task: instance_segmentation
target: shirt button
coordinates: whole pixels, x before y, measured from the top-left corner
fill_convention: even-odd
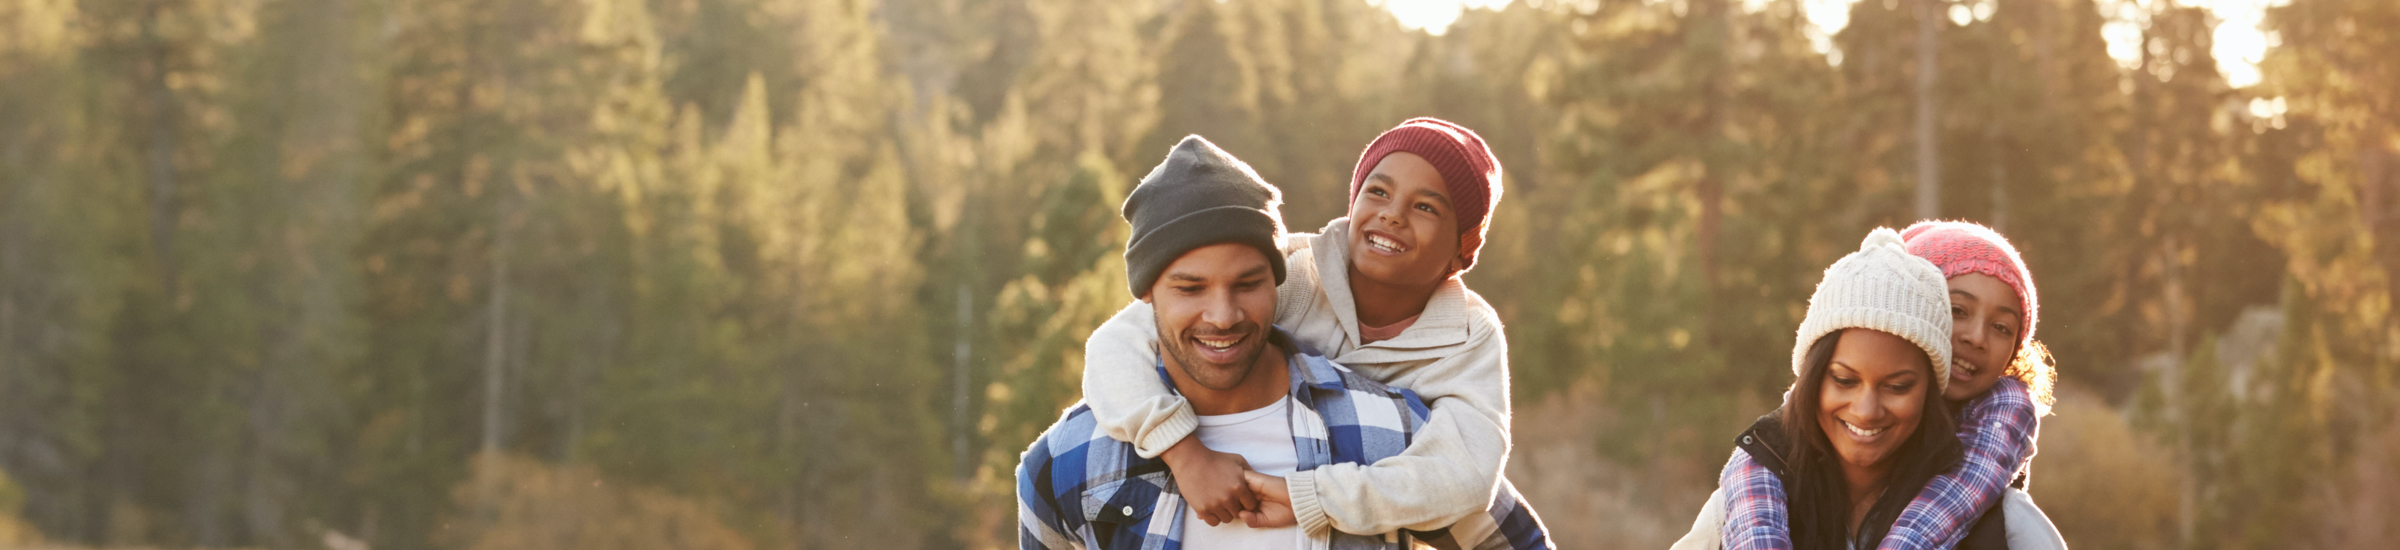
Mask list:
[[[1134,513],[1134,509],[1130,506],[1126,506],[1121,508],[1121,514],[1126,516],[1130,516]]]

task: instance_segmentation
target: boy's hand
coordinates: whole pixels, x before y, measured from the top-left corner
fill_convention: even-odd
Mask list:
[[[1196,437],[1187,436],[1160,455],[1174,476],[1184,498],[1198,515],[1211,526],[1240,519],[1240,513],[1259,509],[1258,499],[1244,480],[1244,473],[1252,473],[1245,459],[1239,455],[1213,451],[1198,442]]]
[[[1261,499],[1257,511],[1245,511],[1240,513],[1241,518],[1250,528],[1271,528],[1295,526],[1297,522],[1288,491],[1288,483],[1284,478],[1259,473],[1255,471],[1245,471],[1243,475],[1246,486]]]
[[[1292,504],[1287,480],[1285,478],[1247,470],[1242,473],[1244,484],[1263,501],[1270,501],[1283,504],[1288,508]]]
[[[1261,501],[1260,511],[1255,512],[1249,511],[1240,512],[1240,517],[1248,527],[1258,529],[1289,527],[1296,526],[1296,518],[1294,510],[1287,504],[1270,501]]]

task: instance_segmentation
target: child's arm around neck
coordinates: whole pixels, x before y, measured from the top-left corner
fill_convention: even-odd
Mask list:
[[[1149,303],[1134,301],[1094,331],[1086,341],[1082,393],[1103,432],[1111,438],[1133,444],[1138,454],[1146,458],[1157,457],[1197,428],[1197,419],[1185,400],[1169,391],[1154,369],[1160,359],[1157,347],[1155,318]]]
[[[1972,398],[1960,419],[1961,441],[1967,452],[1958,466],[1931,479],[1898,518],[1879,548],[1883,550],[1923,550],[1954,547],[1991,505],[1998,502],[2024,464],[2034,456],[2039,424],[2035,407],[2022,381],[2003,376],[1986,394]]]

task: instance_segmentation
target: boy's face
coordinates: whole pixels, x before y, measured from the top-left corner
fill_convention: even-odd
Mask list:
[[[1142,299],[1153,306],[1159,341],[1179,384],[1187,379],[1208,390],[1227,391],[1241,385],[1267,348],[1267,326],[1273,322],[1277,293],[1274,273],[1266,255],[1254,247],[1236,243],[1223,243],[1191,249],[1169,265]]]
[[[1465,263],[1457,256],[1462,245],[1455,211],[1440,174],[1430,163],[1413,153],[1399,152],[1384,156],[1366,178],[1350,205],[1349,264],[1354,274],[1382,284],[1413,287],[1437,284]]]

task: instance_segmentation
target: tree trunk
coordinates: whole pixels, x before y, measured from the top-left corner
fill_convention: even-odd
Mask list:
[[[1914,93],[1916,101],[1915,124],[1917,187],[1915,216],[1921,219],[1937,218],[1940,212],[1941,192],[1939,160],[1935,131],[1935,88],[1938,68],[1937,55],[1943,0],[1918,0],[1917,68]]]
[[[168,304],[174,304],[177,273],[174,257],[174,238],[177,221],[174,155],[176,148],[174,102],[166,78],[170,48],[156,32],[163,7],[155,0],[147,5],[140,29],[142,46],[147,54],[141,63],[140,87],[148,112],[148,134],[145,155],[150,203],[149,222],[154,253],[158,266],[161,287]]]
[[[1734,171],[1733,162],[1727,162],[1723,152],[1737,147],[1723,130],[1732,101],[1731,75],[1737,39],[1731,4],[1722,0],[1710,0],[1694,4],[1693,18],[1698,30],[1719,32],[1712,54],[1700,62],[1705,64],[1699,84],[1703,103],[1696,133],[1705,147],[1701,152],[1703,172],[1693,189],[1701,209],[1695,232],[1702,289],[1700,343],[1711,348],[1721,347],[1727,329],[1724,325],[1726,307],[1719,301],[1720,263],[1719,240],[1721,232],[1725,178]]]
[[[493,223],[494,241],[491,253],[491,286],[487,308],[485,357],[484,355],[485,400],[483,414],[483,430],[480,451],[488,453],[498,451],[501,445],[502,404],[505,362],[507,357],[506,335],[506,303],[509,298],[509,232],[507,228],[507,200],[503,197],[496,197]],[[498,193],[507,193],[501,186],[495,186]]]
[[[2362,149],[2359,156],[2359,183],[2353,191],[2359,204],[2362,225],[2372,239],[2375,259],[2389,272],[2400,271],[2400,155],[2382,148],[2379,143]],[[2387,277],[2387,290],[2394,298],[2400,298],[2400,276]],[[2383,132],[2369,132],[2368,135],[2377,135]]]
[[[957,330],[953,350],[953,388],[952,441],[955,475],[962,480],[972,475],[973,465],[969,433],[972,428],[969,409],[971,397],[970,382],[973,296],[968,285],[961,281],[957,286]]]

